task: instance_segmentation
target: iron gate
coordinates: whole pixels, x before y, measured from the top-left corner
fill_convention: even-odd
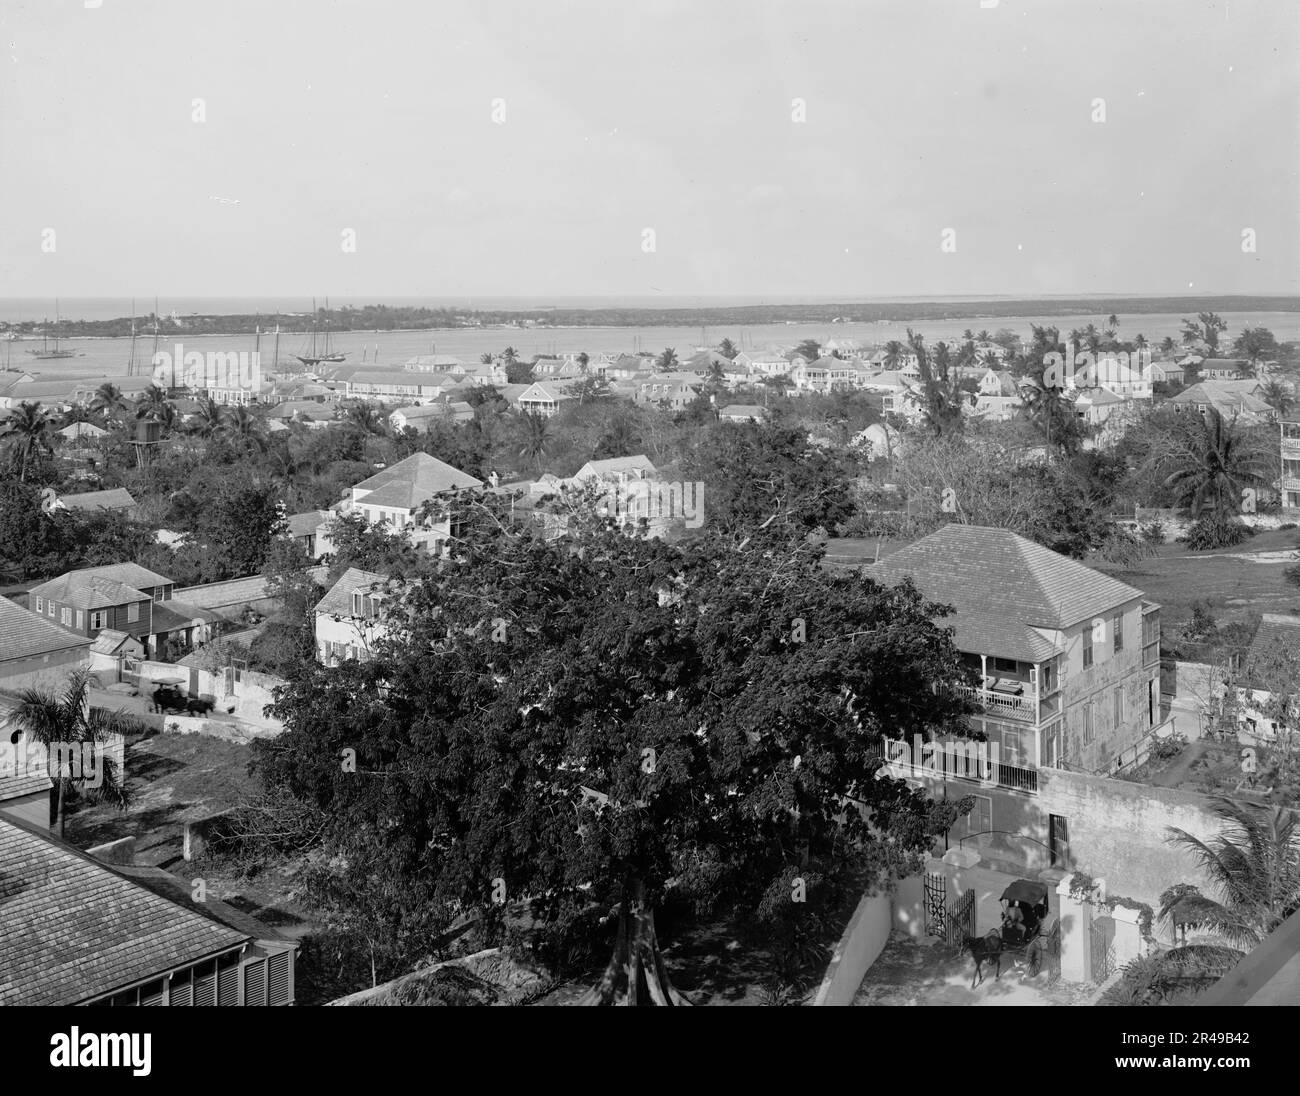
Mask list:
[[[1115,971],[1116,961],[1112,932],[1107,932],[1101,923],[1102,919],[1094,919],[1090,927],[1091,972],[1093,981],[1099,984],[1105,981]]]
[[[924,930],[927,935],[938,937],[946,937],[947,906],[947,882],[943,875],[927,873],[924,878]]]
[[[976,899],[973,889],[967,889],[963,896],[954,903],[947,916],[947,942],[949,946],[959,949],[963,947],[965,940],[976,935]]]

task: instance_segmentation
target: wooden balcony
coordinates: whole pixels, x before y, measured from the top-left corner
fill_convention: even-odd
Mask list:
[[[1003,689],[988,689],[961,685],[957,686],[959,693],[975,700],[982,705],[987,714],[1004,717],[1031,723],[1037,722],[1036,703],[1027,683],[1023,683],[1027,694],[1017,695]]]
[[[942,744],[927,766],[926,759],[913,757],[911,750],[900,750],[901,742],[886,739],[878,753],[886,763],[882,771],[898,779],[930,779],[956,782],[973,787],[994,787],[1034,795],[1038,795],[1038,775],[1035,767],[993,761],[989,756],[987,765],[981,760],[968,760],[968,756],[956,756],[945,751]],[[975,748],[981,758],[988,757],[986,744],[971,742],[965,744],[966,749]]]

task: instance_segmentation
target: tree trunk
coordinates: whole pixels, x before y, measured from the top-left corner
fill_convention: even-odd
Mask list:
[[[659,947],[655,930],[653,909],[645,904],[643,884],[636,882],[620,906],[618,932],[611,958],[599,983],[580,998],[578,1005],[668,1005],[687,1006],[693,1004],[672,986]]]

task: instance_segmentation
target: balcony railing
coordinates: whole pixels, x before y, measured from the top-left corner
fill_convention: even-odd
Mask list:
[[[913,757],[911,750],[900,750],[900,743],[887,739],[878,753],[886,763],[884,770],[898,779],[938,779],[985,787],[995,787],[1035,795],[1039,792],[1037,768],[993,761],[988,755],[987,743],[967,742],[950,754],[941,742],[936,744],[936,754],[928,759]],[[972,758],[965,751],[975,749],[977,757]]]
[[[1281,439],[1281,449],[1284,454],[1300,455],[1300,437],[1290,438],[1283,436]]]
[[[1018,696],[997,691],[963,685],[958,685],[958,692],[979,702],[989,714],[1001,716],[1032,723],[1037,721],[1036,702],[1032,696]]]
[[[1280,480],[1280,489],[1288,491],[1300,491],[1300,477],[1288,475],[1283,475]]]

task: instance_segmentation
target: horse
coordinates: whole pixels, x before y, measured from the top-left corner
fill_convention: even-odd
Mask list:
[[[971,985],[972,991],[983,979],[982,964],[987,960],[995,963],[995,980],[1000,979],[1000,958],[1002,951],[1002,940],[998,930],[991,930],[983,938],[966,937],[963,943],[963,951],[969,951],[975,963],[975,967]]]
[[[187,698],[185,702],[186,709],[191,715],[202,716],[207,714],[214,710],[215,704],[211,699],[203,698]]]
[[[172,687],[164,685],[158,687],[152,694],[152,699],[155,710],[161,713],[169,711],[185,711],[186,697]]]

